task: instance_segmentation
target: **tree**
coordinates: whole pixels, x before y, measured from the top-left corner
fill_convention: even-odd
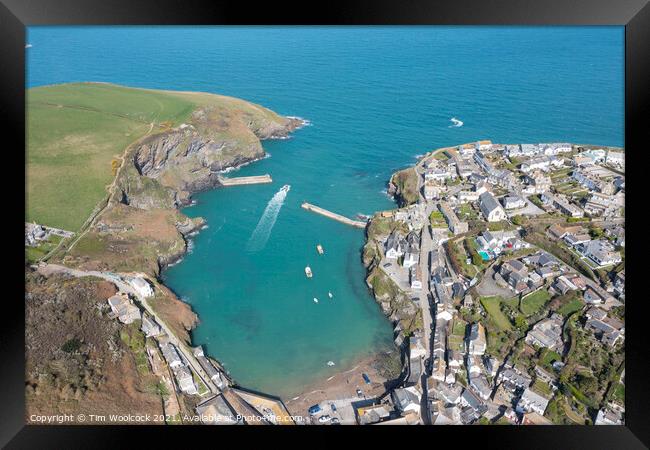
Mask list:
[[[521,215],[517,215],[512,218],[512,223],[515,225],[519,226],[523,224],[524,222],[524,217]]]
[[[528,327],[528,323],[523,315],[516,315],[514,319],[514,323],[515,327],[522,331],[525,331]]]
[[[589,232],[590,236],[594,239],[600,238],[603,234],[603,229],[599,227],[595,226],[591,226],[589,230]]]

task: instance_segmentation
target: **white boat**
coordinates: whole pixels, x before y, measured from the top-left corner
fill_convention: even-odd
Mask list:
[[[313,299],[314,303],[318,303],[319,302],[317,298],[314,297]]]
[[[308,266],[306,266],[305,269],[305,273],[308,278],[311,278],[313,275],[310,267]]]
[[[318,253],[322,255],[324,252],[323,248],[320,243],[316,246]]]
[[[333,298],[333,294],[330,292],[328,292],[328,295],[330,299]]]
[[[327,365],[331,367],[332,366],[336,365],[335,364],[333,361],[329,361],[328,360]]]
[[[291,187],[291,186],[287,184],[287,185],[282,186],[281,191],[285,192],[285,193],[289,191]]]

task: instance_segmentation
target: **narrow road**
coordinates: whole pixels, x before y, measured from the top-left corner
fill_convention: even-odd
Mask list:
[[[221,392],[218,388],[207,375],[194,356],[190,349],[186,347],[184,343],[180,341],[165,323],[150,306],[145,297],[143,297],[129,284],[123,280],[120,274],[96,271],[85,271],[54,264],[41,264],[32,266],[45,276],[49,276],[56,273],[65,273],[77,277],[81,277],[92,276],[104,279],[116,285],[120,290],[129,294],[136,298],[143,307],[158,323],[169,338],[169,342],[173,344],[188,362],[191,367],[208,389],[214,394]]]
[[[438,245],[433,240],[431,228],[429,222],[429,217],[436,205],[427,201],[423,194],[424,180],[424,171],[422,165],[416,165],[415,169],[418,179],[418,187],[419,203],[425,205],[425,224],[422,230],[420,240],[420,258],[419,263],[421,272],[422,288],[419,301],[422,313],[423,331],[424,335],[425,357],[425,369],[421,378],[423,396],[422,396],[420,416],[421,423],[428,424],[430,420],[429,419],[428,387],[427,382],[429,374],[427,362],[432,356],[433,313],[429,299],[431,290],[431,277],[430,258],[434,245]]]

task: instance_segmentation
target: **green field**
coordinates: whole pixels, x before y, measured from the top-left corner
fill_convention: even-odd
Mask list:
[[[268,110],[237,99],[209,94],[146,90],[99,83],[74,83],[33,88],[27,90],[26,163],[26,220],[71,231],[77,231],[90,215],[95,207],[107,194],[107,189],[114,177],[112,160],[122,156],[127,146],[148,133],[175,126],[189,119],[192,111],[201,105],[211,104],[227,113],[245,112],[279,117]]]
[[[558,309],[558,313],[565,317],[566,317],[575,312],[580,310],[584,304],[580,298],[576,298],[568,302]]]
[[[503,312],[500,307],[500,303],[503,301],[508,301],[498,297],[493,296],[491,297],[481,297],[480,301],[483,307],[496,326],[502,331],[511,330],[512,327],[510,322]]]
[[[520,303],[520,311],[528,317],[540,311],[543,306],[548,302],[551,297],[547,290],[542,288],[523,298]]]

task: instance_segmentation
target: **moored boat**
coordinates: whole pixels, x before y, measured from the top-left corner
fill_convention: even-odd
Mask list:
[[[313,299],[314,303],[318,303],[319,302],[317,298],[314,297]]]
[[[308,278],[311,278],[313,275],[310,267],[308,266],[306,266],[305,269],[305,273]]]
[[[324,252],[323,248],[321,244],[319,244],[316,246],[318,253],[322,255]]]

